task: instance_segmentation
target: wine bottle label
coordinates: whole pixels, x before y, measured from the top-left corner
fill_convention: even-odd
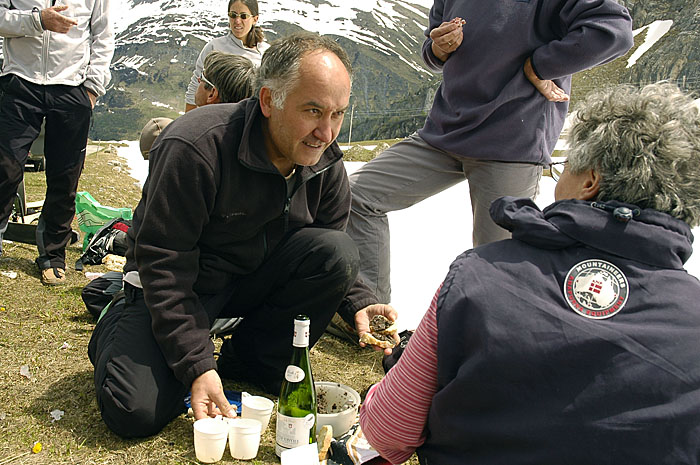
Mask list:
[[[300,367],[293,365],[289,365],[285,372],[285,379],[289,382],[294,382],[294,383],[302,381],[305,377],[305,373]]]
[[[311,412],[304,417],[292,417],[284,415],[278,412],[277,414],[276,441],[276,452],[279,456],[283,450],[290,449],[310,443],[310,429],[314,426],[316,419],[315,415]]]

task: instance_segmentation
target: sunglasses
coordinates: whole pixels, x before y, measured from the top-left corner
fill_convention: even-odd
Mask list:
[[[232,11],[228,11],[228,16],[233,19],[239,18],[240,16],[241,20],[245,20],[249,18],[252,18],[253,16],[252,14],[244,13],[239,13]]]
[[[216,88],[216,86],[208,80],[205,76],[205,70],[203,67],[201,76],[197,78],[199,83],[201,83],[203,80],[205,84],[212,88]]]
[[[549,165],[549,174],[554,180],[558,182],[564,170],[568,160],[560,162],[552,163]]]

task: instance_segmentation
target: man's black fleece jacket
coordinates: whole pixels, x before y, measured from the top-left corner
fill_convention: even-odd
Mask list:
[[[200,295],[220,293],[236,276],[248,274],[258,268],[287,231],[310,226],[340,230],[345,229],[349,214],[351,195],[340,149],[335,142],[325,151],[317,165],[297,168],[298,181],[294,192],[288,197],[286,181],[270,161],[266,153],[262,127],[263,116],[257,99],[249,99],[236,104],[209,105],[187,113],[169,125],[153,145],[149,159],[149,174],[129,232],[126,272],[138,270],[147,306],[151,312],[153,332],[168,363],[178,378],[188,387],[197,376],[216,367],[209,335],[209,318],[199,299]],[[355,312],[378,300],[359,280],[348,293],[338,311],[350,322]]]

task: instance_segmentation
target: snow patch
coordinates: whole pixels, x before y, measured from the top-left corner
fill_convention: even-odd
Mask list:
[[[629,68],[636,64],[637,60],[646,52],[662,37],[668,32],[673,24],[673,20],[657,20],[648,25],[633,31],[635,36],[648,28],[644,43],[639,46],[632,55],[628,58],[628,62],[626,68]]]

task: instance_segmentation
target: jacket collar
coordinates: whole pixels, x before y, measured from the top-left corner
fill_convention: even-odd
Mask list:
[[[280,174],[277,169],[268,158],[262,129],[262,124],[264,116],[261,111],[258,98],[254,97],[243,101],[245,105],[245,121],[238,153],[238,158],[241,163],[255,170]],[[297,167],[303,178],[312,177],[341,160],[344,155],[335,141],[324,151],[317,165]]]
[[[243,50],[248,51],[252,51],[260,53],[260,52],[257,47],[257,46],[251,48],[244,45],[244,43],[239,39],[229,30],[227,36],[232,42],[235,46],[240,48]]]
[[[519,199],[511,197],[503,197],[494,201],[491,207],[491,215],[496,223],[512,232],[514,238],[544,249],[561,249],[578,245],[586,246],[603,252],[650,265],[664,268],[681,269],[692,253],[693,236],[689,225],[667,214],[651,209],[641,209],[639,214],[627,223],[616,220],[610,211],[594,208],[589,201],[566,200],[553,203],[542,211],[529,199]],[[606,202],[610,207],[626,206],[633,209],[638,207],[614,201]]]

